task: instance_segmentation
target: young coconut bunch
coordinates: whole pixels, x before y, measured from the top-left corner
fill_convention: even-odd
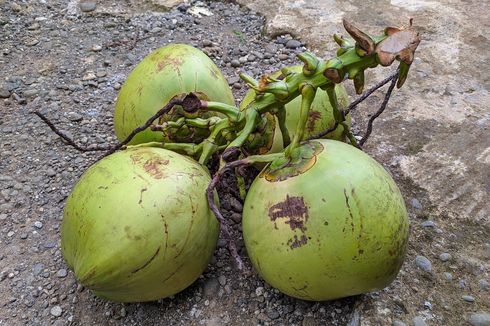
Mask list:
[[[370,39],[376,51],[370,52],[360,45],[366,36],[345,21],[346,30],[358,41],[353,45],[344,42],[340,57],[324,62],[308,53],[299,56],[304,63],[303,72],[282,71],[283,79],[263,78],[259,83],[247,76],[241,75],[255,91],[256,96],[243,112],[230,104],[205,100],[196,93],[175,95],[157,112],[142,125],[130,131],[122,142],[109,148],[109,156],[95,164],[84,174],[67,201],[62,229],[62,245],[64,256],[80,281],[100,296],[117,301],[147,301],[169,296],[185,288],[203,271],[217,241],[217,222],[209,217],[211,208],[220,222],[232,254],[242,266],[227,226],[214,201],[214,188],[220,175],[230,168],[257,162],[273,162],[268,166],[286,170],[287,179],[303,174],[295,171],[305,169],[324,157],[318,145],[300,146],[311,105],[318,88],[326,90],[335,122],[323,135],[342,125],[342,134],[356,145],[346,120],[348,110],[340,111],[334,87],[346,77],[353,78],[359,86],[359,73],[380,63],[388,65],[396,58],[409,65],[409,56],[396,38],[406,40],[406,31],[387,30],[386,35]],[[273,135],[262,132],[269,129],[266,112],[276,116],[284,140],[284,106],[301,94],[300,118],[291,141],[284,152],[250,157],[234,162],[258,132],[260,137]],[[156,130],[165,130],[166,126],[153,125],[154,121],[161,118],[170,127],[176,118],[179,124],[203,129],[204,133],[194,142],[179,142],[194,133],[185,131],[177,137],[164,141],[158,140],[143,144],[127,146],[137,135],[151,126]],[[224,166],[207,186],[207,203],[198,193],[205,194],[203,187],[210,178],[203,166],[215,152],[222,152]],[[55,132],[77,148],[83,150],[103,150],[103,148],[84,149],[59,132],[42,114],[37,113]],[[418,35],[409,28],[409,44],[414,51],[418,42]],[[294,247],[306,240],[299,233],[289,237]],[[181,152],[199,158],[199,163],[171,151]],[[406,74],[407,68],[400,68],[400,76]],[[286,197],[287,203],[298,203],[296,199],[290,200]],[[287,224],[293,225],[297,218],[292,218]],[[121,152],[110,154],[119,149],[127,149]],[[288,166],[292,161],[300,164]]]
[[[225,172],[244,165],[269,162],[252,184],[245,199],[242,223],[245,245],[255,271],[267,282],[287,295],[306,300],[318,301],[339,298],[381,289],[390,284],[396,276],[404,260],[408,238],[409,223],[403,198],[395,182],[380,164],[357,148],[335,140],[315,139],[300,143],[306,123],[305,113],[310,109],[315,89],[311,83],[301,86],[301,117],[291,144],[281,153],[251,156],[226,163],[214,177],[207,191],[209,205],[215,214],[222,218],[213,196],[214,187]],[[402,63],[391,80],[391,84],[379,112],[384,109],[395,85],[402,86],[420,38],[410,26],[407,30],[387,28],[384,37],[371,37],[344,21],[347,30],[357,40],[355,45],[341,38],[336,38],[343,47],[339,57],[323,66],[322,75],[334,83],[339,83],[347,76],[353,78],[358,93],[363,83],[363,76],[359,77],[364,59],[369,67],[380,64],[389,65],[396,59]],[[243,264],[230,237],[230,250],[240,268]],[[335,109],[336,103],[332,87],[328,83],[326,88]],[[345,126],[345,114],[337,113],[336,123]],[[368,131],[362,140],[366,141],[374,120],[370,120]]]

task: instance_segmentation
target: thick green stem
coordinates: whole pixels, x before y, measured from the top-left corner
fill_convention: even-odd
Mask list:
[[[237,107],[223,103],[218,102],[206,101],[201,101],[201,108],[205,110],[217,112],[221,113],[227,116],[230,120],[230,121],[235,122],[239,120],[240,116],[240,111]]]
[[[326,90],[329,100],[331,107],[332,107],[334,119],[339,123],[343,122],[345,119],[340,110],[339,107],[338,99],[335,90],[335,86],[331,86],[333,87],[328,87]]]
[[[211,117],[207,119],[197,118],[186,119],[185,122],[186,125],[203,129],[208,129],[212,126],[215,125],[222,120],[222,118],[216,117]]]
[[[283,106],[277,111],[276,115],[278,119],[279,127],[282,135],[283,141],[283,146],[284,148],[288,146],[291,142],[289,132],[286,126],[286,110],[284,106]]]
[[[238,137],[229,144],[228,148],[235,147],[241,147],[246,140],[256,127],[258,122],[259,114],[254,108],[250,108],[252,109],[247,109],[245,112],[245,125],[241,131],[239,132]]]
[[[293,139],[290,145],[286,148],[285,155],[288,157],[291,153],[291,151],[295,149],[299,144],[304,134],[304,130],[306,126],[308,119],[310,109],[316,93],[316,89],[312,86],[308,84],[301,85],[301,94],[302,98],[300,112],[300,116]]]
[[[343,127],[343,135],[349,139],[350,143],[354,146],[358,148],[360,148],[360,146],[358,144],[357,140],[352,133],[349,127],[345,122],[341,122],[341,124]]]
[[[240,175],[237,175],[236,172],[235,172],[237,180],[237,186],[239,190],[239,193],[242,200],[245,200],[246,196],[246,192],[245,181],[244,177]]]
[[[216,141],[217,137],[221,134],[222,131],[230,127],[230,121],[227,119],[223,119],[217,123],[212,129],[210,136],[201,143],[203,148],[201,155],[199,159],[199,163],[206,164],[211,156],[220,148]]]

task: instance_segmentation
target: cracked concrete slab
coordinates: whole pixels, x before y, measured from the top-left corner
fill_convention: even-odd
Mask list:
[[[355,1],[305,1],[283,0],[276,1],[252,0],[237,0],[243,5],[264,15],[267,19],[267,31],[273,35],[287,33],[299,38],[325,58],[331,57],[336,46],[331,39],[333,32],[342,32],[341,19],[345,17],[373,34],[381,32],[384,27],[392,25],[406,25],[410,18],[414,18],[414,24],[421,33],[422,41],[417,51],[415,60],[405,86],[392,97],[388,110],[375,125],[374,135],[367,145],[367,151],[384,163],[390,165],[426,192],[436,214],[458,220],[465,220],[490,227],[489,213],[490,171],[490,139],[489,135],[490,117],[490,86],[488,74],[490,41],[489,37],[490,5],[485,1],[431,1],[427,0]],[[385,69],[377,69],[367,75],[366,84],[372,84],[388,74]],[[358,110],[367,110],[376,102],[369,102]],[[367,112],[358,112],[361,118],[366,116]]]

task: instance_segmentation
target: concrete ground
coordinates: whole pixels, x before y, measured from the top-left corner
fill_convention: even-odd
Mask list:
[[[213,16],[196,17],[188,12],[191,3],[178,8],[180,0],[115,1],[41,0],[0,1],[0,98],[0,325],[302,325],[490,325],[490,230],[488,194],[490,190],[489,83],[487,73],[489,62],[490,6],[488,1],[429,1],[423,0],[363,1],[237,0],[246,10],[226,1],[203,2],[197,6],[213,12]],[[256,76],[298,63],[293,56],[305,48],[288,48],[275,36],[288,34],[325,59],[331,58],[336,47],[330,34],[343,33],[341,19],[345,18],[374,34],[391,25],[405,25],[411,17],[423,37],[404,88],[395,91],[385,113],[375,122],[373,134],[365,146],[366,151],[391,171],[405,198],[411,221],[410,241],[406,260],[396,280],[384,290],[346,299],[317,303],[293,299],[271,288],[257,275],[239,276],[221,240],[207,270],[191,287],[173,297],[146,304],[122,304],[102,301],[78,283],[64,262],[59,248],[60,226],[65,199],[74,184],[96,155],[79,153],[64,144],[40,121],[28,112],[39,108],[65,130],[85,144],[114,142],[112,119],[115,96],[131,69],[152,49],[170,42],[190,43],[207,51],[226,76],[238,101],[247,89],[237,76],[242,69]],[[360,105],[354,115],[357,126],[363,129],[368,118],[384,97],[381,91]],[[367,88],[388,75],[391,68],[373,70],[365,76]],[[233,228],[239,237],[241,203],[237,203]]]

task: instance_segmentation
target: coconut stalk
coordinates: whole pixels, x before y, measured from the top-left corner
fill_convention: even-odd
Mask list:
[[[357,93],[361,94],[365,85],[364,70],[380,65],[389,67],[395,60],[400,62],[397,72],[397,88],[401,87],[406,79],[416,49],[420,41],[419,35],[411,25],[406,29],[387,27],[382,36],[370,36],[345,20],[343,25],[354,41],[335,35],[334,39],[340,47],[335,58],[324,61],[309,52],[302,53],[297,56],[303,63],[303,71],[298,74],[283,68],[281,79],[264,76],[258,81],[247,75],[239,75],[256,94],[255,98],[242,112],[235,106],[217,102],[201,100],[191,93],[185,97],[182,106],[187,113],[194,113],[198,111],[207,111],[218,112],[226,116],[202,124],[204,128],[212,127],[211,135],[202,142],[196,145],[192,154],[199,155],[199,162],[205,164],[214,153],[225,146],[222,157],[224,161],[232,161],[240,155],[242,147],[264,119],[264,114],[269,113],[278,116],[280,122],[284,111],[284,105],[298,96],[302,96],[300,119],[294,136],[285,151],[286,155],[298,146],[305,127],[311,105],[317,88],[327,91],[334,114],[335,124],[343,126],[345,135],[353,145],[359,147],[355,138],[345,122],[346,112],[341,111],[334,91],[335,85],[352,78]],[[283,124],[279,124],[282,134],[286,135]],[[159,147],[168,148],[168,143],[161,143]]]

